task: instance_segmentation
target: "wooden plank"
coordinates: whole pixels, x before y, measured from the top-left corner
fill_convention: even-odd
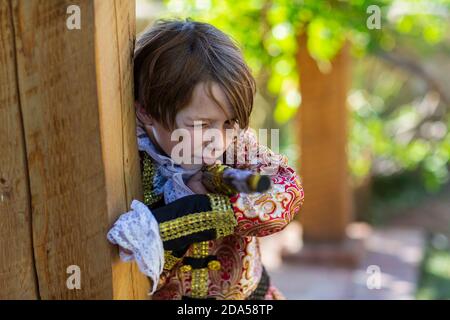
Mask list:
[[[321,241],[332,241],[344,238],[346,226],[350,222],[352,209],[348,175],[348,168],[346,151],[347,143],[347,114],[346,101],[349,82],[349,76],[350,60],[347,46],[335,57],[331,64],[332,68],[328,73],[322,73],[319,69],[315,60],[310,56],[306,46],[306,36],[301,36],[299,42],[298,63],[301,82],[302,103],[300,108],[298,121],[301,150],[300,165],[307,197],[300,220],[304,227],[304,235],[306,239]]]
[[[83,1],[47,0],[23,1],[13,0],[13,14],[16,36],[18,75],[30,180],[34,249],[40,294],[43,299],[83,299],[146,298],[145,284],[136,285],[136,279],[144,280],[132,265],[120,263],[117,257],[117,249],[107,243],[106,234],[113,220],[129,206],[128,199],[139,193],[139,187],[130,184],[138,184],[139,178],[124,178],[137,167],[137,150],[130,146],[125,153],[124,144],[131,140],[132,124],[123,125],[123,121],[130,121],[135,119],[122,114],[122,105],[132,93],[121,94],[122,90],[129,90],[130,66],[121,62],[119,51],[122,47],[119,42],[116,30],[123,30],[124,18],[117,23],[115,1]],[[67,30],[66,25],[66,10],[69,5],[78,5],[81,10],[81,30]],[[70,275],[65,272],[70,265],[79,266],[81,273],[81,290],[68,289],[65,282]],[[134,10],[134,2],[122,2],[120,9],[130,13]],[[131,28],[128,37],[134,32]]]
[[[117,219],[117,212],[125,212],[133,199],[141,198],[140,170],[137,149],[133,86],[132,67],[135,33],[135,10],[134,3],[126,0],[116,1],[109,1],[95,0],[96,19],[95,20],[97,52],[97,67],[100,108],[100,120],[104,125],[102,129],[103,150],[106,160],[105,165],[107,193],[107,202],[110,214],[109,216],[111,224]],[[112,253],[114,261],[113,276],[120,287],[116,286],[114,292],[114,298],[121,299],[132,296],[148,298],[146,294],[149,290],[149,282],[139,271],[136,264],[124,264],[119,261],[116,247],[112,247]],[[121,143],[107,143],[110,141],[121,141]]]
[[[134,106],[134,91],[133,60],[136,32],[136,14],[135,1],[123,0],[116,0],[116,7],[118,48],[120,72],[121,99],[122,121],[124,156],[123,160],[126,198],[126,202],[129,206],[133,199],[138,199],[142,200],[143,191],[141,181],[141,172],[139,164],[139,157],[137,152],[136,125],[136,116]],[[139,270],[136,263],[128,264],[132,269],[126,272],[131,274],[131,286],[133,291],[131,296],[137,299],[148,299],[147,293],[149,292],[151,283]],[[121,290],[114,290],[114,298],[121,298],[120,294]],[[117,214],[110,216],[110,221],[113,222],[117,219]],[[128,287],[131,287],[126,281]]]
[[[0,4],[0,151],[0,284],[0,299],[38,299],[38,291],[34,268],[31,230],[31,211],[25,148],[17,83],[15,54],[14,33],[11,17],[10,1],[2,0]]]

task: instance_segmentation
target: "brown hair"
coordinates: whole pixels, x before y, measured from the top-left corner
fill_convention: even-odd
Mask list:
[[[209,83],[214,82],[218,84],[224,92],[230,105],[234,111],[240,128],[244,129],[248,127],[250,115],[253,105],[253,100],[256,88],[254,79],[249,68],[244,61],[242,54],[238,47],[230,37],[210,24],[193,21],[189,19],[183,20],[159,20],[138,37],[134,54],[134,68],[135,98],[144,108],[149,115],[168,129],[174,127],[176,114],[188,104],[191,98],[194,87],[201,82]],[[211,93],[209,85],[209,96],[218,103]]]

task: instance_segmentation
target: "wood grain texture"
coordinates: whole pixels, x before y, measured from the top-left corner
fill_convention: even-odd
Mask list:
[[[132,65],[135,34],[135,10],[134,3],[126,0],[106,1],[96,0],[94,4],[96,15],[95,23],[96,33],[97,83],[100,104],[100,120],[102,124],[102,144],[105,157],[105,164],[108,212],[111,224],[117,219],[119,213],[127,212],[132,199],[142,199],[139,162],[138,158],[134,107]],[[117,247],[112,247],[112,255],[114,260],[113,271],[114,282],[120,285],[114,287],[114,298],[121,299],[128,297],[134,297],[149,298],[146,294],[149,290],[149,280],[137,269],[136,264],[123,264],[118,260]],[[122,143],[110,143],[113,141],[119,141]]]
[[[139,157],[137,152],[136,125],[136,118],[134,104],[134,93],[133,60],[136,32],[136,16],[135,1],[123,0],[116,0],[115,3],[117,23],[118,52],[118,56],[120,71],[121,95],[122,125],[123,133],[123,167],[126,198],[126,202],[129,206],[134,198],[143,201],[141,178],[141,172],[139,164]],[[136,263],[130,264],[131,268],[131,286],[133,291],[131,296],[136,299],[149,299],[147,293],[149,292],[151,283],[139,270]],[[120,290],[114,290],[114,298],[120,298]],[[118,215],[112,215],[110,221],[115,221]]]
[[[107,243],[106,234],[114,220],[127,210],[131,197],[140,198],[138,161],[132,113],[131,57],[134,38],[134,1],[90,1],[40,0],[26,1],[12,0],[12,15],[15,31],[18,84],[23,115],[23,123],[31,198],[32,228],[35,261],[40,297],[44,299],[104,299],[119,298],[128,299],[147,298],[148,280],[140,274],[134,264],[119,262],[117,248]],[[81,9],[81,30],[68,30],[66,26],[66,10],[69,5],[78,5]],[[65,282],[69,276],[66,271],[69,265],[78,265],[81,271],[81,290],[69,290]]]
[[[324,73],[319,70],[317,63],[310,55],[306,47],[306,39],[304,35],[299,38],[298,64],[301,81],[300,89],[302,96],[302,103],[298,114],[299,132],[301,150],[300,165],[307,199],[300,220],[304,227],[305,239],[321,241],[331,241],[343,239],[345,235],[345,229],[351,218],[352,210],[348,173],[347,154],[347,109],[346,104],[349,79],[350,59],[347,46],[335,57],[331,64],[331,69],[328,73]]]
[[[31,209],[25,147],[17,83],[14,35],[14,29],[12,23],[10,1],[0,0],[0,151],[0,284],[0,299],[38,299],[38,290],[34,267],[31,231]]]

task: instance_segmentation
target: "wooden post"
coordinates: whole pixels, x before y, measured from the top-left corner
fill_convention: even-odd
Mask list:
[[[119,214],[128,211],[132,198],[141,199],[139,163],[136,144],[132,86],[132,60],[135,32],[134,1],[122,0],[105,1],[101,0],[36,0],[32,1],[2,0],[0,30],[0,85],[1,146],[0,189],[3,199],[1,203],[0,244],[9,251],[0,257],[0,298],[85,299],[148,299],[149,280],[139,272],[135,263],[120,263],[117,248],[107,242],[106,233]],[[71,4],[80,7],[81,29],[69,30],[66,25],[67,9]],[[79,267],[81,289],[68,289],[67,280],[74,275],[69,266]]]
[[[33,251],[31,235],[31,208],[24,135],[17,82],[14,40],[14,34],[9,1],[0,1],[0,151],[0,289],[0,299],[37,299],[39,294],[35,275]]]
[[[333,59],[330,72],[322,73],[319,69],[316,62],[310,55],[306,46],[306,37],[302,35],[299,41],[298,63],[300,76],[302,100],[298,119],[301,150],[301,159],[300,164],[306,195],[306,199],[302,215],[300,219],[303,225],[305,239],[320,241],[344,240],[346,227],[351,218],[351,201],[347,170],[348,166],[346,153],[347,141],[347,114],[346,101],[349,82],[349,72],[350,60],[347,46]]]

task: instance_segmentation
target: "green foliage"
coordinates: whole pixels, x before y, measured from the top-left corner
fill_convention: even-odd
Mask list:
[[[351,168],[355,178],[362,178],[371,173],[377,175],[390,175],[402,171],[419,172],[426,189],[430,191],[437,191],[448,179],[448,165],[450,154],[450,136],[447,129],[450,124],[448,113],[438,117],[430,117],[427,112],[427,106],[434,105],[436,97],[433,93],[425,93],[425,96],[413,100],[405,99],[404,92],[413,91],[409,88],[418,84],[412,80],[404,73],[394,69],[390,70],[379,61],[372,59],[363,59],[355,65],[355,71],[353,88],[348,97],[349,105],[352,111],[351,116],[349,155]],[[446,110],[443,104],[441,110]]]
[[[426,255],[422,266],[422,270],[418,290],[416,295],[417,299],[423,300],[450,299],[450,250],[448,247],[448,238],[442,234],[433,235],[434,241],[441,240],[437,242],[445,242],[436,249],[436,245],[433,245],[433,240],[430,240],[427,249]]]
[[[421,176],[416,172],[402,172],[384,176],[377,176],[373,177],[371,189],[371,204],[367,209],[357,212],[357,219],[377,226],[383,226],[389,223],[393,218],[400,217],[418,206],[424,206],[426,201],[431,197],[435,197],[437,195],[431,195],[421,183]]]

